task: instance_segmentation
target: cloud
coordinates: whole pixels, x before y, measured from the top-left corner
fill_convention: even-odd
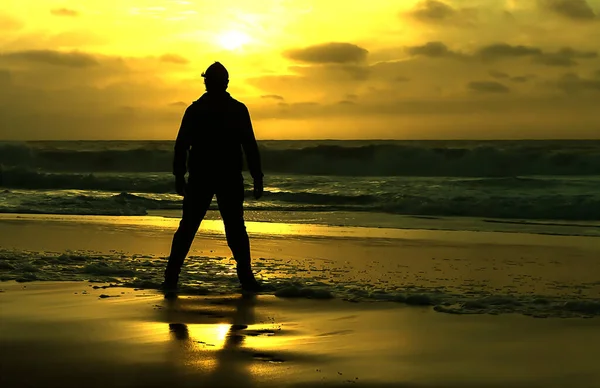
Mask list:
[[[568,67],[577,65],[576,59],[590,59],[597,58],[598,56],[597,52],[591,51],[580,51],[567,47],[561,49],[555,53],[544,53],[540,55],[535,58],[535,62],[546,65],[551,66]]]
[[[76,138],[153,138],[164,136],[165,131],[179,124],[183,105],[180,101],[193,101],[203,89],[201,79],[178,81],[169,78],[169,66],[160,62],[154,57],[125,57],[87,53],[85,59],[93,58],[95,65],[88,66],[86,61],[81,62],[78,56],[52,55],[24,52],[11,52],[0,55],[0,68],[9,72],[0,71],[0,132],[5,139]]]
[[[484,93],[507,93],[511,90],[506,86],[498,82],[492,81],[472,81],[467,84],[468,89],[472,91]]]
[[[285,98],[279,95],[270,94],[268,95],[261,95],[261,98],[264,99],[271,99],[283,101],[284,99]]]
[[[289,50],[283,54],[288,58],[297,61],[310,63],[325,64],[331,64],[359,63],[366,60],[368,53],[366,49],[350,43],[345,43],[331,42],[307,47],[305,48]]]
[[[359,97],[358,96],[357,94],[349,93],[350,94],[346,94],[345,98],[348,100],[355,100]],[[600,70],[599,73],[600,75]]]
[[[53,9],[50,11],[52,15],[58,16],[75,17],[79,16],[79,12],[75,10],[66,8],[60,8],[56,9]]]
[[[527,82],[530,78],[531,77],[525,76],[515,76],[510,78],[511,81],[517,83],[523,83]]]
[[[89,67],[99,65],[95,57],[89,54],[76,51],[66,52],[51,50],[25,50],[23,51],[17,51],[0,54],[0,59],[4,59],[13,60],[46,64],[56,66],[61,66],[77,68]]]
[[[496,70],[491,70],[488,74],[492,77],[496,79],[503,80],[501,79],[508,80],[509,80],[516,83],[524,83],[528,81],[530,79],[535,77],[533,75],[513,76],[507,73],[498,71]]]
[[[505,79],[510,77],[510,75],[504,72],[497,71],[495,70],[491,70],[490,72],[489,70],[489,75],[497,79]]]
[[[178,64],[188,64],[189,60],[186,58],[177,54],[165,54],[159,57],[159,58],[161,62],[171,63]]]
[[[532,56],[542,55],[542,50],[539,48],[527,46],[519,45],[514,46],[506,43],[497,43],[482,47],[475,54],[484,60],[496,60],[506,58],[510,58]]]
[[[421,56],[433,58],[450,58],[468,60],[478,59],[487,62],[491,62],[504,59],[523,58],[530,57],[534,63],[550,66],[568,67],[578,65],[577,59],[593,59],[598,57],[597,51],[580,51],[569,47],[565,47],[555,52],[546,52],[542,49],[538,47],[519,45],[513,45],[506,43],[495,43],[481,47],[473,53],[464,53],[452,50],[443,42],[436,41],[417,46],[410,46],[406,48],[407,53],[412,56]],[[496,79],[501,79],[508,78],[508,74],[493,70],[488,73]]]
[[[182,101],[176,101],[178,102],[173,102],[168,104],[168,106],[175,107],[186,107],[190,104],[188,104]]]
[[[347,100],[342,100],[337,103],[337,104],[342,105],[356,105],[356,102],[355,101]]]
[[[434,58],[460,58],[465,56],[461,53],[450,50],[447,45],[443,43],[438,41],[430,42],[420,46],[409,46],[406,50],[409,55],[414,56],[422,56]]]
[[[541,48],[529,46],[517,45],[512,45],[505,43],[497,43],[480,48],[475,55],[485,61],[492,61],[512,58],[529,57],[533,58],[534,63],[550,66],[559,67],[568,67],[578,65],[577,59],[592,59],[598,57],[598,53],[594,51],[580,51],[569,47],[565,47],[555,52],[544,52]],[[494,78],[502,78],[496,74]]]
[[[475,18],[475,10],[467,8],[456,8],[451,5],[441,1],[435,0],[424,0],[419,2],[412,11],[408,12],[408,15],[421,22],[428,23],[457,22],[462,22],[469,21]]]
[[[586,91],[600,92],[600,79],[591,79],[581,78],[578,74],[574,73],[567,73],[562,76],[556,81],[556,86],[560,89],[567,93],[578,93]]]
[[[457,11],[451,6],[443,2],[435,0],[424,0],[417,4],[415,10],[411,12],[414,17],[420,20],[427,21],[436,21],[448,19],[456,15]]]
[[[548,10],[566,18],[579,21],[592,20],[596,18],[597,16],[592,7],[588,4],[586,0],[538,0],[538,3],[541,8]]]

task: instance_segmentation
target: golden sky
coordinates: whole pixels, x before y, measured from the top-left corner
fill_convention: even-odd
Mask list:
[[[230,70],[230,93],[249,107],[258,139],[373,138],[417,139],[600,138],[600,0],[259,0],[184,1],[180,0],[4,0],[0,12],[0,139],[174,139],[184,108],[204,92],[201,74],[213,61],[220,61]]]

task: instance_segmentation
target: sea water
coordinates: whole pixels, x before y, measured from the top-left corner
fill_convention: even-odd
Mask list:
[[[267,141],[259,143],[265,174],[265,196],[259,201],[252,200],[251,181],[246,172],[246,218],[250,221],[298,225],[344,226],[354,237],[394,240],[401,229],[440,229],[591,236],[600,237],[600,141]],[[60,142],[0,142],[0,212],[76,215],[75,223],[91,220],[90,215],[115,216],[126,221],[138,215],[142,224],[148,224],[148,215],[175,224],[181,210],[181,198],[174,193],[173,177],[170,172],[173,141],[78,141]],[[349,300],[393,301],[410,304],[433,305],[439,311],[459,313],[488,313],[517,312],[542,316],[595,316],[600,314],[600,302],[592,296],[600,283],[557,285],[565,294],[557,295],[480,290],[458,282],[456,291],[433,286],[417,287],[395,277],[362,283],[356,280],[344,281],[336,276],[349,270],[341,263],[323,264],[304,259],[291,262],[287,257],[257,258],[255,266],[268,291],[280,296],[323,298],[340,297]],[[134,253],[41,252],[0,248],[0,280],[83,280],[146,288],[158,288],[166,262],[164,256],[146,256]],[[229,257],[189,257],[182,283],[190,293],[230,292],[237,282]],[[219,218],[214,202],[208,219]],[[514,281],[537,284],[532,273],[531,279],[519,278]],[[370,235],[360,236],[362,228],[369,227]],[[540,267],[553,265],[538,257]],[[508,263],[492,263],[493,267],[515,265]]]
[[[461,217],[526,220],[600,221],[600,141],[265,141],[259,143],[265,174],[265,196],[257,202],[248,194],[245,209],[268,212],[268,221],[285,221],[291,212],[304,214],[328,212],[328,217],[296,217],[299,223],[304,218],[321,223],[352,225],[348,217],[337,219],[335,213],[361,212],[363,216],[355,218],[375,227],[377,217],[366,218],[363,213],[436,217]],[[174,192],[174,182],[171,173],[173,141],[48,141],[44,142],[2,142],[0,148],[0,212],[99,215],[145,215],[150,211],[181,209],[181,199]],[[251,193],[251,181],[246,173],[247,194]]]

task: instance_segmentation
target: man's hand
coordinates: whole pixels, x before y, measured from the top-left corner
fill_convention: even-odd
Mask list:
[[[259,199],[261,198],[263,194],[264,186],[263,179],[261,178],[256,178],[258,179],[254,179],[254,188],[253,192],[254,198],[258,200]]]
[[[176,176],[176,180],[175,185],[176,191],[180,196],[185,197],[186,193],[186,183],[185,176]]]

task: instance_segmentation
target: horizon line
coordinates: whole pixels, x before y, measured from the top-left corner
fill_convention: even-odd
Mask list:
[[[505,138],[505,139],[457,138],[423,139],[409,139],[387,138],[363,139],[338,139],[334,138],[320,139],[257,139],[257,142],[310,142],[310,141],[317,142],[347,141],[348,142],[375,142],[379,141],[384,142],[402,141],[407,142],[433,142],[437,141],[472,142],[497,142],[520,141],[600,141],[600,137],[596,138]],[[0,139],[0,142],[112,142],[116,141],[125,142],[174,142],[176,139]]]

